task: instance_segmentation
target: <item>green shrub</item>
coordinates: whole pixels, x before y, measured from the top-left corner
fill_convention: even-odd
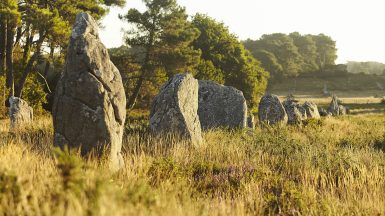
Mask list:
[[[31,74],[28,78],[24,87],[23,91],[22,98],[27,101],[30,106],[34,109],[34,114],[38,115],[44,113],[43,106],[43,104],[47,102],[47,94],[44,90],[44,84],[38,81],[37,75],[33,74]]]

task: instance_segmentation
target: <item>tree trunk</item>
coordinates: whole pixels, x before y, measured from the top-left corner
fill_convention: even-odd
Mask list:
[[[139,94],[142,84],[143,86],[144,76],[144,72],[142,72],[142,74],[139,78],[136,84],[133,92],[128,101],[127,106],[128,109],[132,109],[136,103],[137,98]]]
[[[0,14],[0,75],[5,75],[6,65],[5,67],[6,59],[6,39],[7,33],[6,28],[7,30],[6,20],[3,15],[1,16]]]
[[[150,37],[149,42],[147,46],[147,49],[145,57],[141,71],[141,74],[137,82],[136,83],[134,90],[128,101],[127,106],[128,109],[132,109],[134,107],[141,88],[143,84],[146,74],[149,70],[149,66],[151,51],[152,53],[154,39],[155,33],[153,30],[150,34]]]
[[[36,50],[32,56],[29,60],[25,68],[24,69],[22,76],[19,81],[17,86],[15,90],[15,96],[17,97],[21,97],[22,91],[26,82],[26,80],[29,74],[32,70],[33,66],[35,62],[39,56],[41,51],[41,47],[43,43],[45,36],[43,35],[44,36],[40,36],[39,40],[37,42]]]
[[[22,65],[25,65],[27,63],[29,56],[31,48],[33,41],[33,36],[31,36],[30,29],[30,25],[28,24],[26,28],[26,34],[25,38],[26,40],[25,44],[23,48],[23,52]]]
[[[13,62],[13,54],[14,42],[15,28],[16,28],[14,24],[8,21],[7,24],[7,35],[6,54],[6,69],[7,67],[6,74],[6,87],[11,90],[9,91],[10,96],[13,96],[14,92],[14,81]]]

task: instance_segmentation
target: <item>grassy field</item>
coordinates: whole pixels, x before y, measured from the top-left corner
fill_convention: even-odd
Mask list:
[[[34,124],[21,129],[16,133],[8,133],[8,121],[0,120],[0,215],[264,215],[385,215],[385,115],[379,114],[355,115],[307,122],[303,127],[268,128],[264,129],[232,131],[220,130],[204,133],[205,143],[199,147],[191,148],[186,143],[169,140],[158,140],[150,136],[140,124],[144,120],[138,113],[129,122],[135,126],[127,127],[124,143],[124,155],[126,166],[118,173],[112,173],[108,170],[105,162],[92,159],[80,159],[77,154],[59,151],[52,148],[52,137],[53,131],[50,117],[42,117],[36,120]]]

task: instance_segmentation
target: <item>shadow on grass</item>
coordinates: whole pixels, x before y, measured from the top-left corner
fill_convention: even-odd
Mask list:
[[[385,135],[381,138],[383,139],[376,140],[374,143],[373,148],[374,148],[383,152],[384,154],[385,152]]]

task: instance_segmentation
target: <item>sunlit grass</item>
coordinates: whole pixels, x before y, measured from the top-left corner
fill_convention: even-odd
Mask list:
[[[367,115],[365,116],[350,116],[310,121],[301,128],[296,127],[272,128],[238,131],[213,130],[205,134],[205,143],[198,147],[193,148],[186,143],[166,139],[160,140],[149,135],[144,129],[127,130],[131,133],[125,136],[124,149],[125,167],[118,173],[111,173],[103,162],[92,159],[85,160],[72,153],[57,151],[52,148],[52,128],[51,119],[47,117],[37,119],[34,124],[25,127],[14,133],[7,133],[7,122],[0,121],[0,215],[11,213],[17,215],[204,215],[258,215],[262,214],[343,215],[361,214],[366,215],[385,214],[385,115]]]

